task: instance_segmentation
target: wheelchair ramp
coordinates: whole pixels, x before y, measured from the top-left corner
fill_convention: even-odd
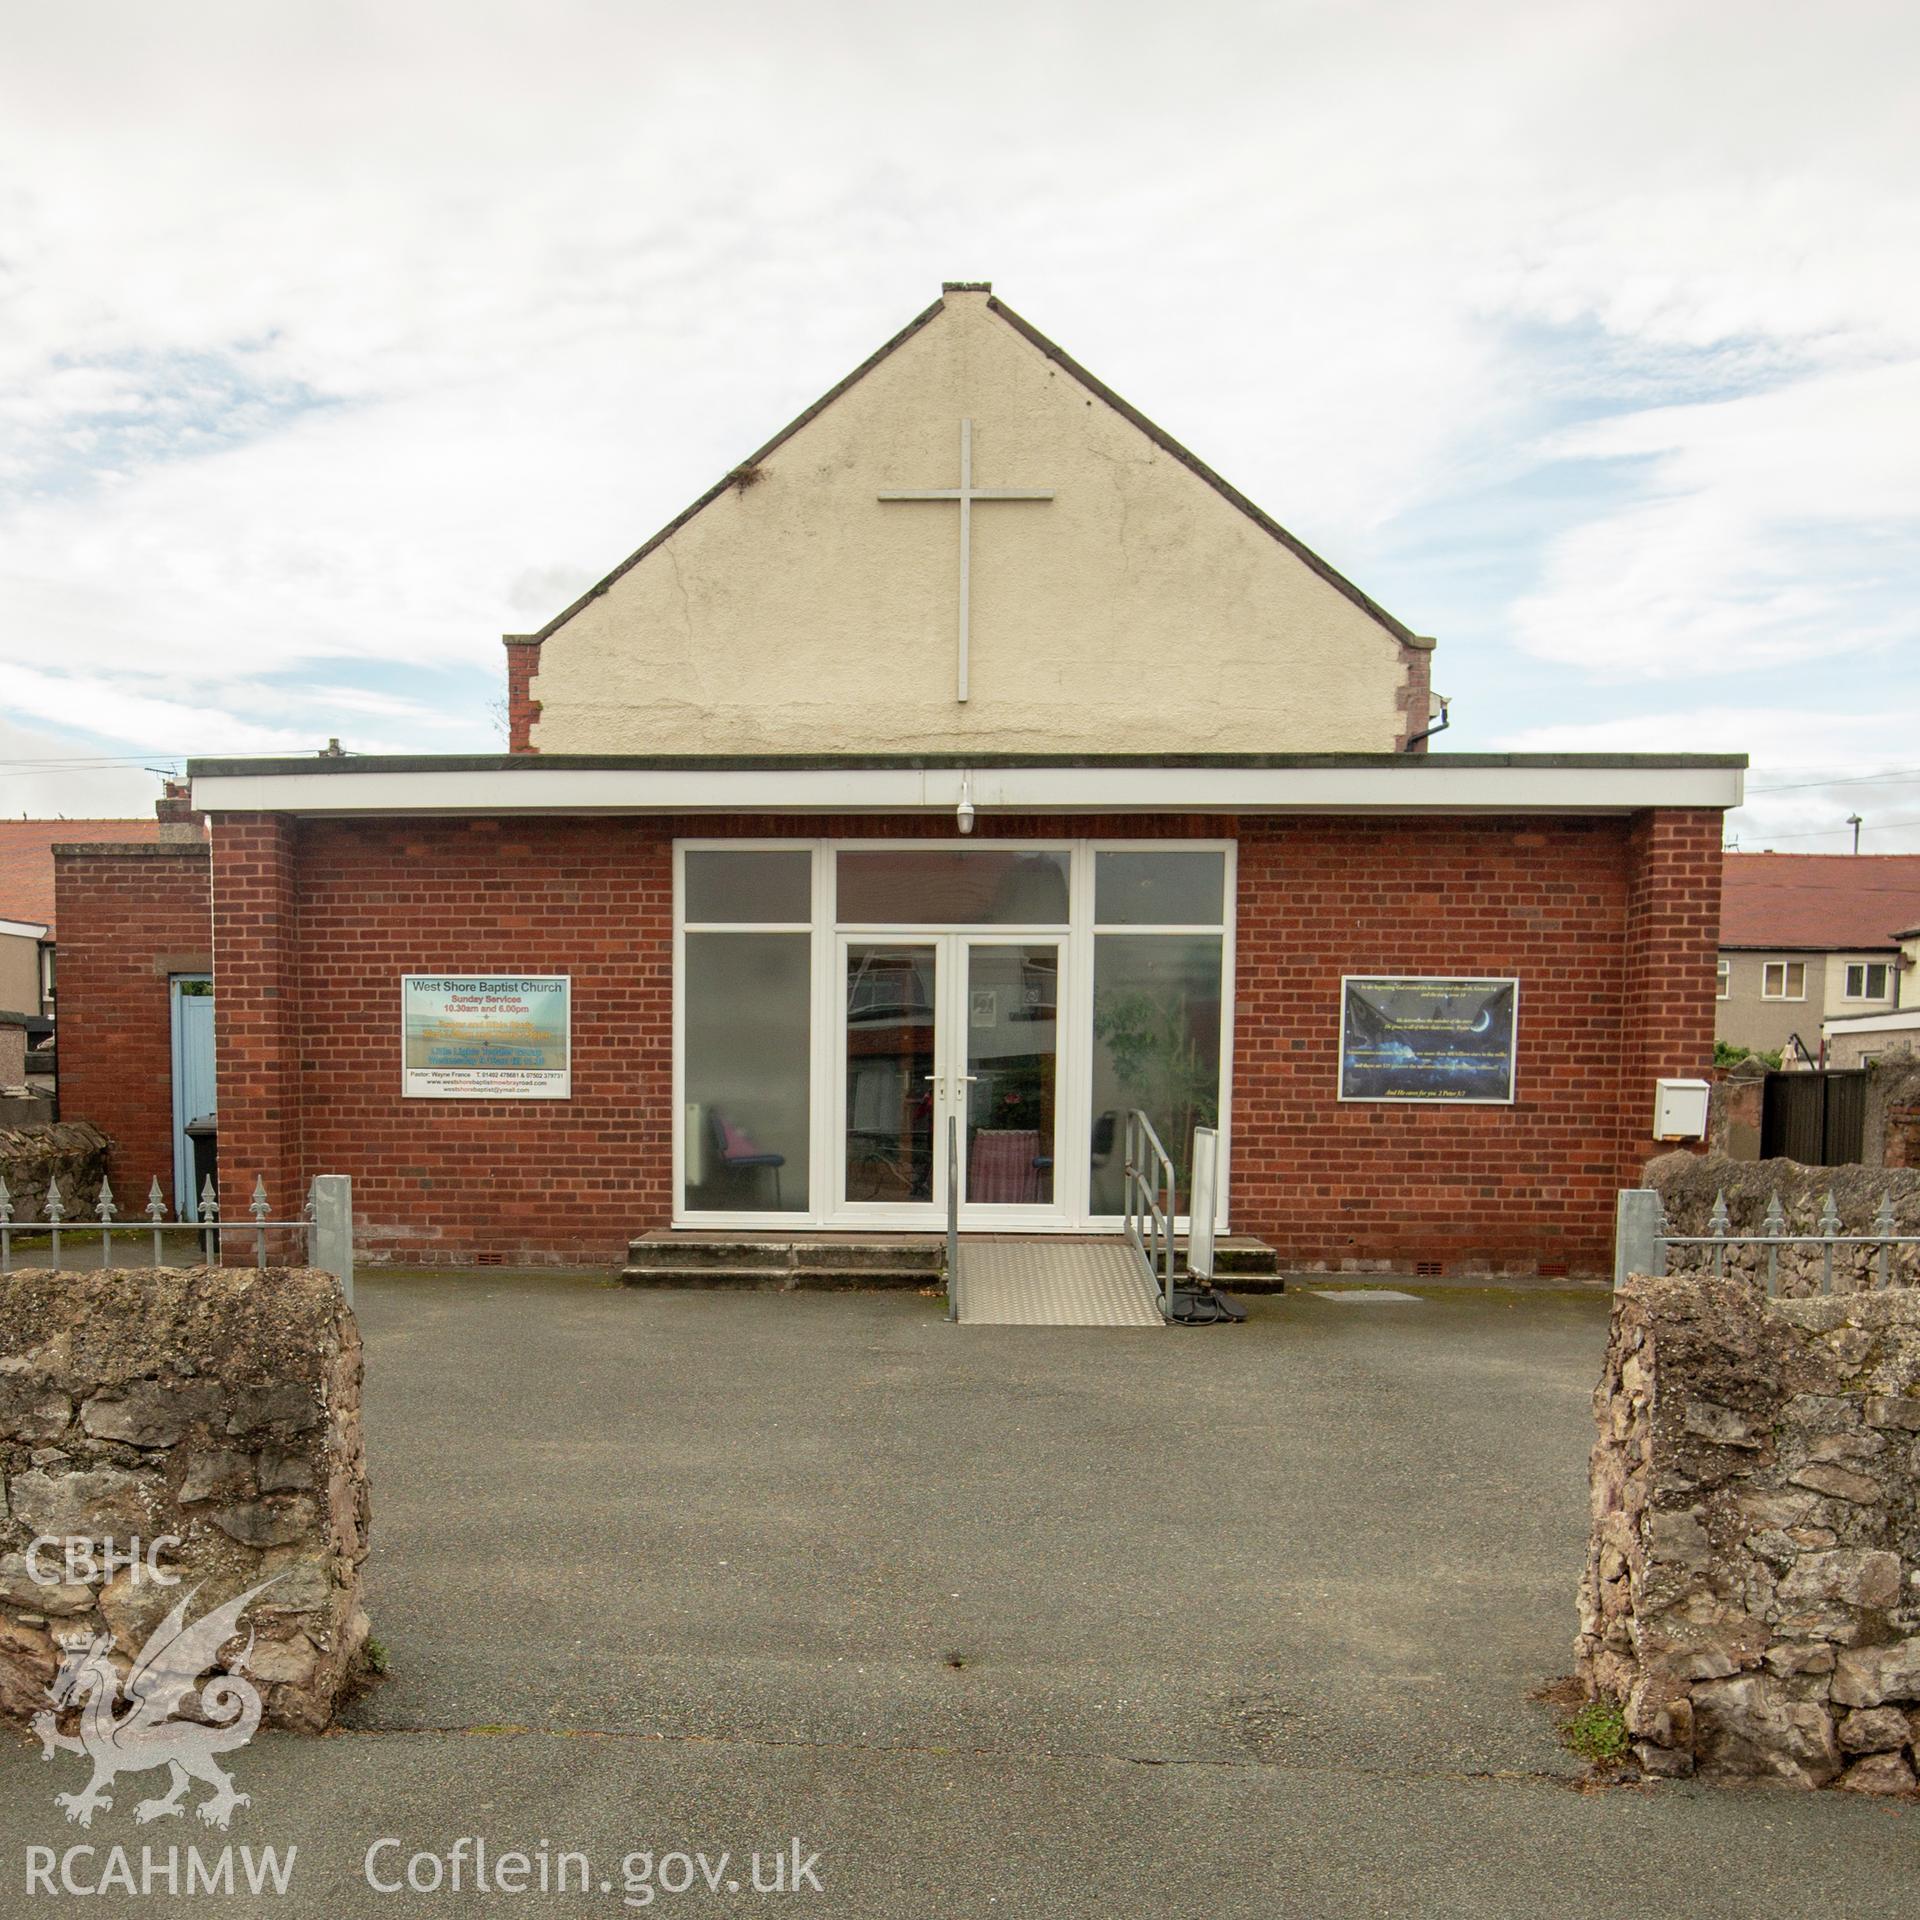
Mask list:
[[[962,1240],[958,1256],[958,1319],[962,1324],[1085,1327],[1159,1327],[1164,1324],[1140,1258],[1125,1241],[1091,1241],[1062,1238],[1038,1238],[1027,1240]]]

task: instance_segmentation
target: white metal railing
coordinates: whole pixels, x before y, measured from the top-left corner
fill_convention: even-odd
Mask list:
[[[1126,1116],[1124,1139],[1125,1225],[1127,1239],[1141,1259],[1164,1319],[1173,1318],[1175,1279],[1174,1229],[1178,1211],[1175,1168],[1145,1112],[1134,1108]]]
[[[170,1218],[158,1177],[151,1182],[145,1215],[120,1217],[110,1183],[103,1178],[94,1217],[69,1216],[56,1174],[50,1181],[41,1219],[15,1220],[15,1198],[0,1178],[0,1274],[15,1271],[16,1240],[45,1236],[53,1268],[60,1267],[63,1240],[98,1235],[100,1268],[114,1267],[114,1242],[150,1240],[150,1265],[167,1265],[167,1248],[186,1238],[196,1242],[204,1265],[220,1265],[226,1235],[252,1234],[256,1268],[266,1267],[269,1233],[300,1234],[307,1262],[335,1274],[349,1303],[353,1297],[351,1182],[347,1176],[315,1176],[298,1219],[274,1219],[263,1178],[256,1178],[246,1218],[222,1220],[217,1192],[211,1178],[202,1186],[196,1219]]]
[[[1728,1249],[1746,1247],[1764,1248],[1764,1265],[1757,1275],[1769,1299],[1778,1295],[1780,1279],[1779,1258],[1781,1247],[1820,1248],[1819,1291],[1833,1293],[1837,1251],[1863,1255],[1873,1250],[1870,1274],[1863,1256],[1850,1263],[1869,1289],[1881,1290],[1906,1286],[1907,1282],[1893,1267],[1893,1249],[1920,1245],[1920,1236],[1899,1233],[1889,1192],[1866,1233],[1845,1233],[1832,1190],[1825,1198],[1816,1234],[1792,1233],[1778,1193],[1771,1194],[1759,1234],[1734,1232],[1724,1190],[1717,1194],[1705,1234],[1682,1235],[1671,1232],[1658,1189],[1619,1190],[1616,1221],[1615,1286],[1633,1274],[1668,1276],[1671,1248],[1702,1248],[1704,1269],[1716,1278],[1729,1277]]]

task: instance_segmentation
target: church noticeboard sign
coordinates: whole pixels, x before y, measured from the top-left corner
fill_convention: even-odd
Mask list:
[[[565,977],[407,975],[403,977],[403,1096],[413,1098],[569,1098],[570,1094],[570,979]]]
[[[1518,981],[1511,978],[1345,976],[1343,980],[1339,1098],[1350,1101],[1420,1101],[1438,1103],[1511,1104],[1514,1098],[1514,1058]]]

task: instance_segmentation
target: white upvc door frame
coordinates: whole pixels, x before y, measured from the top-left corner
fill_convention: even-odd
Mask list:
[[[1238,913],[1238,839],[1102,838],[1075,843],[1084,854],[1074,862],[1073,928],[1085,936],[1075,941],[1077,1030],[1085,1035],[1084,1066],[1077,1078],[1078,1105],[1070,1137],[1089,1144],[1093,1125],[1092,1072],[1092,1017],[1098,940],[1106,938],[1169,936],[1218,937],[1221,942],[1221,1019],[1217,1132],[1215,1233],[1224,1237],[1230,1230],[1234,1024],[1236,1000],[1236,933]],[[1095,901],[1097,853],[1221,851],[1224,856],[1222,917],[1219,925],[1098,926]],[[1091,1214],[1091,1164],[1085,1144],[1075,1154],[1080,1180],[1080,1201],[1074,1231],[1117,1235],[1125,1229],[1124,1214]],[[1182,1208],[1175,1219],[1175,1232],[1188,1232],[1187,1194],[1177,1195]]]
[[[960,1116],[960,1227],[961,1231],[1053,1232],[1074,1230],[1085,1211],[1085,1173],[1082,1167],[1076,1184],[1068,1094],[1078,1081],[1073,1004],[1067,996],[1074,940],[1067,930],[997,929],[952,934],[953,979],[948,1057],[952,1066],[944,1087],[949,1103],[947,1111]],[[1055,1076],[1052,1201],[1030,1205],[974,1202],[966,1189],[973,1158],[965,1075],[969,1060],[972,1006],[971,958],[976,949],[1052,947],[1056,955]]]
[[[833,963],[836,985],[833,1031],[834,1079],[829,1227],[914,1230],[945,1225],[950,1177],[947,1152],[948,1119],[959,1118],[959,1225],[966,1231],[1054,1232],[1075,1230],[1085,1213],[1085,1174],[1074,1165],[1068,1092],[1079,1080],[1067,1009],[1057,1000],[1054,1019],[1055,1077],[1052,1202],[1029,1205],[974,1202],[966,1191],[972,1147],[968,1094],[973,953],[978,950],[1051,948],[1056,956],[1058,989],[1068,987],[1073,941],[1064,929],[919,927],[837,930]],[[934,965],[934,1024],[931,1200],[924,1202],[856,1202],[847,1197],[848,1071],[851,1010],[846,986],[852,949],[866,946],[929,949]]]
[[[953,968],[950,943],[943,933],[920,927],[834,933],[833,1014],[828,1023],[834,1064],[830,1105],[832,1117],[827,1223],[831,1227],[930,1231],[945,1224],[947,1173],[944,1137],[953,1030],[951,1013]],[[926,1202],[854,1202],[847,1197],[848,1081],[850,1010],[847,983],[852,949],[867,946],[928,950],[934,970],[931,1013],[934,1025],[931,1196]]]
[[[1045,1209],[962,1208],[961,1227],[968,1231],[1116,1233],[1123,1217],[1089,1213],[1091,1171],[1085,1146],[1092,1132],[1092,1014],[1096,941],[1103,936],[1218,935],[1222,944],[1219,1134],[1216,1233],[1229,1231],[1238,847],[1234,838],[1100,838],[1003,841],[964,837],[880,837],[815,840],[739,834],[677,840],[673,852],[672,1227],[683,1230],[932,1231],[945,1225],[945,1103],[936,1115],[934,1205],[904,1209],[898,1203],[852,1210],[843,1204],[846,1079],[844,953],[848,940],[895,944],[954,942],[940,957],[938,1026],[945,1059],[959,1051],[945,1078],[965,1068],[966,943],[1058,944],[1062,950],[1054,1203]],[[812,855],[809,1209],[802,1211],[689,1212],[685,1208],[685,853],[700,850],[787,851]],[[836,858],[841,851],[990,849],[1069,854],[1069,919],[1063,926],[836,924]],[[1220,926],[1095,928],[1095,855],[1104,852],[1168,852],[1219,851],[1225,855],[1223,916]],[[785,922],[714,928],[732,932],[804,930]]]

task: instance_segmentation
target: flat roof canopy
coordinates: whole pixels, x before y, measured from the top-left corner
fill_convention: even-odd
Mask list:
[[[401,757],[322,755],[298,759],[200,760],[189,763],[194,807],[207,811],[339,814],[952,813],[966,797],[981,814],[1153,813],[1622,814],[1653,808],[1733,808],[1742,801],[1745,755],[1217,755],[592,756],[534,755]]]

